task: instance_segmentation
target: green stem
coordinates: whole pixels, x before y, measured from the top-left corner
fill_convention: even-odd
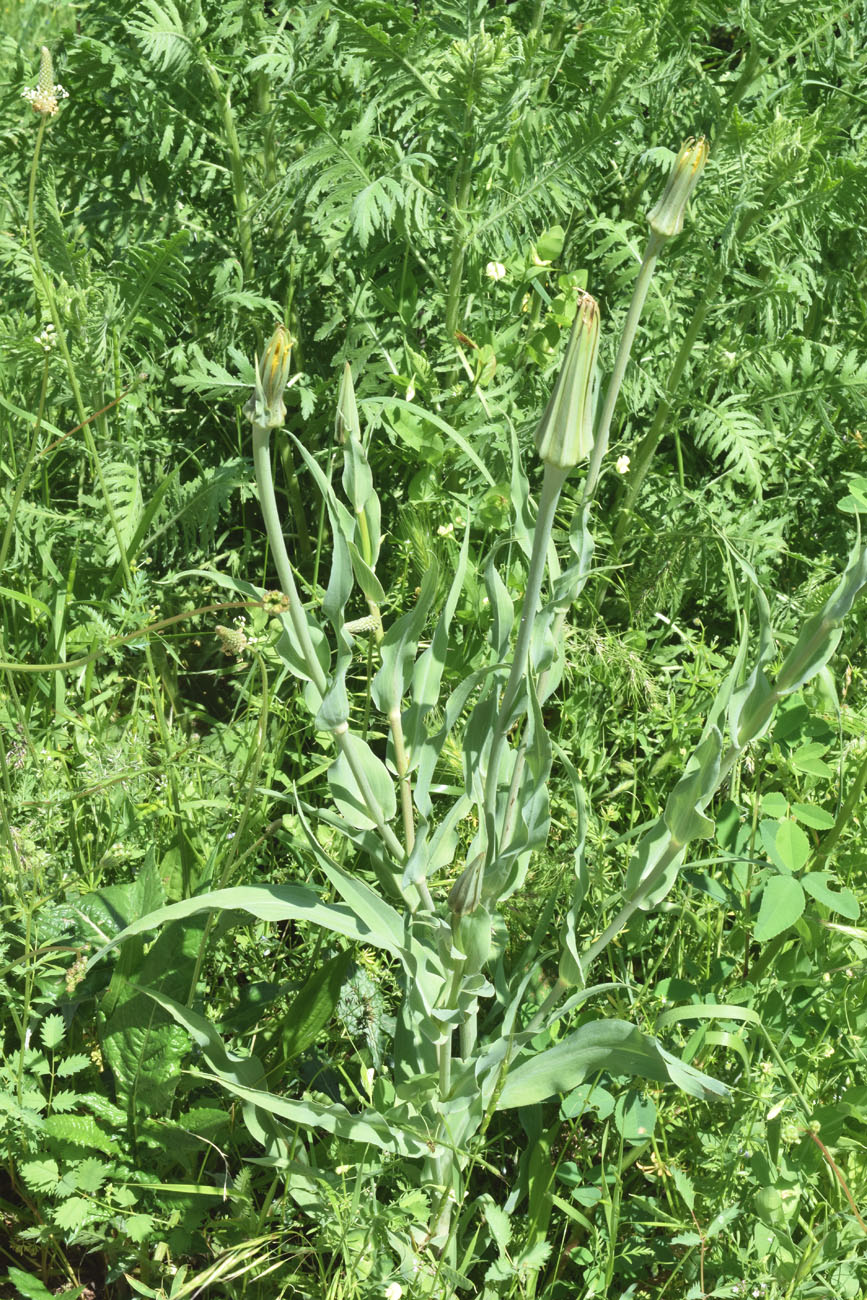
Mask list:
[[[45,405],[49,365],[49,357],[45,357],[38,407],[31,443],[25,463],[19,474],[9,511],[0,549],[0,573],[4,570],[7,558],[18,508],[29,481],[30,472],[35,458]]]
[[[608,449],[612,419],[628,364],[637,329],[657,259],[666,240],[651,231],[637,276],[611,376],[600,415],[582,495],[581,511],[593,499],[600,475],[602,463]],[[508,843],[517,809],[517,797],[526,757],[527,731],[525,727],[517,755],[506,811],[503,830],[503,840]],[[554,644],[559,644],[568,610],[564,608],[557,614],[553,627]],[[546,668],[539,679],[539,695],[544,698],[552,669]]]
[[[490,861],[495,851],[496,840],[495,823],[499,768],[507,733],[514,720],[512,716],[519,692],[528,672],[528,657],[534,622],[538,607],[555,513],[561,490],[570,470],[546,463],[544,473],[520,625],[509,675],[503,695],[492,741],[485,782],[485,811],[488,828],[488,857]]]
[[[242,153],[234,118],[229,89],[224,89],[218,73],[208,58],[203,55],[203,65],[220,109],[226,140],[232,185],[234,205],[237,219],[245,283],[251,283],[254,273],[254,264],[249,201]]]
[[[635,283],[626,319],[624,324],[612,373],[599,419],[592,452],[583,491],[583,502],[592,501],[598,482],[602,462],[608,450],[610,430],[614,412],[628,364],[633,344],[657,259],[666,241],[656,233],[651,231]]]

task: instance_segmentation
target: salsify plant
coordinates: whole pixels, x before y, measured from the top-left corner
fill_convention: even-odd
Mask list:
[[[483,569],[492,614],[487,661],[443,696],[452,626],[469,559],[469,523],[444,602],[424,643],[440,578],[433,560],[412,608],[385,626],[386,596],[376,572],[382,537],[380,506],[364,447],[351,370],[344,368],[336,407],[346,502],[303,441],[288,435],[322,495],[332,534],[331,572],[318,609],[305,605],[295,580],[272,482],[270,432],[283,426],[293,339],[279,324],[256,367],[256,385],[244,412],[251,422],[256,482],[282,598],[270,602],[281,632],[275,647],[288,673],[298,680],[317,733],[330,736],[335,754],[327,772],[332,806],[312,806],[295,791],[295,814],[331,895],[308,885],[229,884],[151,912],[130,926],[92,960],[132,936],[201,912],[309,923],[359,945],[375,947],[392,960],[399,997],[388,1061],[357,1110],[320,1097],[280,1095],[269,1089],[262,1060],[230,1052],[209,1020],[157,990],[142,988],[196,1041],[211,1076],[240,1101],[246,1124],[302,1209],[316,1201],[301,1132],[317,1130],[416,1162],[431,1207],[426,1242],[439,1258],[427,1293],[450,1293],[459,1274],[456,1215],[494,1113],[544,1101],[603,1071],[673,1084],[698,1098],[722,1097],[727,1089],[626,1020],[588,1016],[588,1002],[615,986],[592,982],[599,958],[636,915],[657,908],[675,884],[689,845],[714,833],[708,806],[748,746],[767,731],[778,703],[820,672],[837,647],[842,620],[867,581],[867,551],[858,541],[834,593],[804,626],[777,671],[768,602],[744,561],[759,620],[758,646],[751,664],[748,629],[725,681],[709,708],[701,737],[658,817],[635,844],[618,905],[601,933],[586,934],[582,909],[588,886],[581,779],[564,752],[556,754],[574,790],[578,834],[571,902],[561,927],[558,975],[540,1004],[532,981],[542,962],[534,945],[520,963],[507,962],[502,908],[523,886],[534,855],[545,845],[549,827],[548,782],[554,756],[542,709],[552,709],[563,666],[563,621],[588,582],[593,553],[590,517],[613,414],[656,259],[682,227],[685,208],[706,161],[707,145],[688,140],[677,156],[665,192],[649,214],[650,233],[611,375],[597,413],[599,308],[588,292],[577,295],[566,354],[534,442],[544,470],[532,534],[515,529],[527,557],[526,588],[519,620],[492,552]],[[347,675],[361,634],[372,635],[380,663],[371,685],[371,700],[388,726],[384,753],[351,726]],[[571,557],[562,567],[551,538],[563,482],[585,460],[587,474],[569,536]],[[463,755],[464,788],[449,801],[435,785],[437,766],[446,744],[457,735]],[[529,489],[513,435],[512,496],[517,522],[526,519]],[[346,610],[356,589],[369,607],[365,619],[347,620]],[[234,582],[242,593],[261,600],[266,594],[246,582]],[[570,1016],[581,1007],[581,1025],[570,1029]],[[337,841],[350,852],[327,851]]]

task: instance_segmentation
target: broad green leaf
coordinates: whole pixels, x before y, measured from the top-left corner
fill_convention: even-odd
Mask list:
[[[352,965],[352,953],[342,951],[314,970],[292,1001],[282,1021],[257,1040],[257,1051],[264,1060],[272,1048],[279,1053],[281,1067],[310,1048],[334,1015],[345,979]],[[268,1069],[269,1086],[274,1087],[274,1072]]]
[[[214,1079],[222,1083],[229,1092],[259,1108],[302,1128],[320,1129],[344,1139],[374,1146],[379,1149],[409,1156],[425,1156],[436,1152],[437,1148],[420,1124],[416,1130],[387,1114],[383,1115],[371,1110],[355,1115],[339,1103],[325,1104],[309,1100],[296,1101],[277,1097],[266,1091],[240,1086],[224,1079]]]
[[[799,747],[790,757],[790,762],[795,769],[806,774],[826,779],[833,776],[833,770],[829,764],[825,762],[823,756],[827,751],[827,746],[818,742],[812,742]]]
[[[82,1197],[73,1196],[63,1201],[53,1211],[53,1220],[58,1227],[69,1233],[75,1232],[84,1226],[94,1212],[94,1206],[92,1202]]]
[[[834,827],[835,821],[834,816],[824,809],[816,805],[796,802],[792,804],[791,809],[792,815],[811,828],[821,830],[828,830]]]
[[[643,1077],[661,1082],[675,1081],[692,1096],[726,1095],[727,1090],[723,1085],[673,1057],[653,1039],[647,1037],[629,1023],[614,1019],[587,1023],[553,1047],[545,1050],[509,1070],[498,1104],[500,1110],[535,1104],[559,1093],[568,1093],[590,1074],[605,1070],[609,1074]]]
[[[367,743],[355,733],[346,732],[346,746],[366,778],[375,801],[375,810],[382,822],[389,822],[396,814],[396,797],[394,783],[383,763],[375,756]],[[349,824],[360,829],[373,829],[377,823],[364,801],[345,753],[341,752],[328,771],[327,777],[333,799],[339,811]]]
[[[383,899],[368,885],[358,877],[344,871],[327,853],[319,843],[299,803],[298,815],[309,844],[323,871],[360,922],[368,928],[371,936],[371,942],[397,956],[401,949],[403,941],[403,921],[401,915]]]
[[[639,1144],[649,1141],[653,1134],[656,1122],[657,1112],[653,1100],[645,1094],[630,1090],[618,1097],[615,1109],[615,1124],[624,1141],[631,1144]]]
[[[703,810],[714,792],[718,783],[722,745],[722,736],[718,728],[711,725],[687,763],[683,775],[673,789],[666,803],[664,819],[674,841],[679,845],[684,845],[696,838],[708,838],[713,835],[714,821],[704,815]]]
[[[88,1149],[98,1150],[106,1154],[115,1153],[118,1149],[117,1144],[113,1138],[101,1128],[90,1115],[48,1115],[44,1121],[44,1131],[48,1137]]]
[[[762,893],[759,913],[753,933],[754,939],[758,942],[766,942],[791,927],[803,913],[805,905],[804,889],[798,880],[790,876],[779,875],[771,877]]]
[[[49,1193],[55,1189],[60,1178],[59,1166],[55,1160],[47,1158],[20,1162],[19,1170],[27,1185],[38,1192]]]
[[[87,1158],[76,1165],[72,1171],[72,1176],[77,1189],[91,1195],[95,1195],[99,1190],[111,1172],[111,1166],[94,1158]]]
[[[798,872],[805,864],[810,854],[810,843],[804,831],[792,820],[776,821],[765,821],[760,822],[760,833],[762,841],[771,860],[779,869],[790,874]]]
[[[838,883],[830,872],[808,872],[801,877],[801,883],[806,891],[819,902],[831,910],[851,920],[857,920],[860,913],[860,905],[854,893],[847,887],[831,888]]]
[[[752,568],[741,558],[740,563],[749,578],[759,615],[759,647],[754,667],[743,684],[733,689],[728,707],[728,719],[731,736],[738,748],[742,748],[749,742],[762,736],[771,722],[775,704],[774,696],[765,671],[775,656],[775,647],[771,630],[769,604]]]
[[[154,1215],[143,1213],[137,1213],[127,1217],[124,1222],[125,1233],[134,1243],[143,1243],[152,1239],[155,1221]]]
[[[186,1036],[161,1009],[142,997],[135,984],[158,988],[168,996],[180,999],[187,997],[201,946],[205,917],[199,915],[193,922],[169,924],[159,935],[145,956],[138,951],[142,942],[125,948],[117,964],[109,991],[115,1005],[101,1027],[100,1042],[107,1062],[112,1070],[118,1102],[149,1114],[167,1112],[181,1076],[181,1064],[188,1050]],[[134,973],[135,985],[129,980]]]
[[[411,703],[404,716],[405,741],[410,757],[411,768],[418,765],[421,753],[428,738],[425,722],[428,713],[438,702],[442,677],[449,652],[449,630],[463,586],[467,569],[470,534],[470,527],[468,521],[451,585],[429,646],[416,660],[412,674]],[[431,804],[425,793],[418,806],[425,816],[430,816]]]
[[[649,910],[656,906],[674,886],[683,857],[684,847],[675,848],[671,833],[661,816],[651,826],[641,838],[627,868],[625,890],[627,898],[639,900],[638,905],[641,910]]]
[[[383,588],[375,572],[366,562],[354,542],[349,542],[348,547],[354,574],[360,588],[366,600],[381,607],[385,602],[386,596]]]
[[[485,582],[492,619],[491,627],[488,635],[494,657],[499,661],[504,661],[507,656],[515,620],[514,605],[508,590],[499,573],[494,562],[493,552],[485,569]]]

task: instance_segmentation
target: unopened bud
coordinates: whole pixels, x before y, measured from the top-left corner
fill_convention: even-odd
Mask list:
[[[596,389],[596,361],[599,333],[599,309],[595,299],[588,294],[582,294],[560,372],[536,433],[536,448],[542,460],[563,469],[570,469],[589,456],[594,442],[593,424]]]
[[[448,907],[454,916],[459,917],[473,913],[480,906],[484,876],[485,853],[480,853],[466,866],[451,889],[448,900]]]
[[[652,231],[662,238],[667,239],[679,234],[682,230],[687,203],[698,181],[707,159],[709,146],[704,137],[697,140],[690,138],[683,144],[671,170],[664,192],[647,217]]]
[[[285,422],[286,410],[282,397],[289,375],[293,340],[284,326],[278,322],[262,356],[256,363],[256,382],[253,393],[245,408],[245,413],[252,422],[264,428],[280,427]]]
[[[335,425],[335,440],[341,446],[346,440],[347,436],[360,442],[361,432],[357,405],[351,369],[347,361],[344,366],[339,389]]]

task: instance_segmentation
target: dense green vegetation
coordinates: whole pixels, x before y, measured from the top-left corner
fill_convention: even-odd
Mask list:
[[[0,884],[0,1295],[35,1300],[51,1296],[343,1300],[410,1297],[853,1300],[867,1292],[867,927],[865,618],[867,475],[867,5],[784,0],[541,0],[290,5],[270,0],[20,0],[0,6]],[[576,375],[596,451],[560,475],[537,428],[559,374]],[[697,179],[680,233],[646,219],[685,156]],[[598,329],[598,404],[589,378]]]

